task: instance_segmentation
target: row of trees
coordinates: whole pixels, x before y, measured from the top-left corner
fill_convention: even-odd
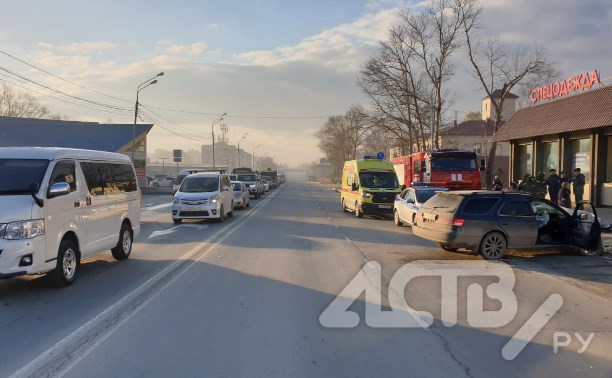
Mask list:
[[[41,118],[61,120],[66,120],[68,117],[57,114],[53,114],[33,96],[23,93],[17,93],[10,88],[7,84],[3,84],[0,88],[0,116],[30,118]]]
[[[449,121],[448,114],[453,114],[452,108],[456,94],[447,86],[461,57],[486,95],[490,96],[496,90],[500,90],[500,100],[492,102],[494,113],[493,123],[496,132],[501,124],[504,101],[512,89],[520,95],[558,75],[553,66],[540,47],[526,48],[505,43],[495,36],[485,36],[480,29],[483,9],[476,0],[432,0],[423,12],[417,13],[406,10],[401,12],[400,23],[389,28],[388,40],[380,42],[379,50],[363,64],[356,85],[367,95],[371,102],[368,110],[361,106],[352,106],[343,116],[331,116],[315,135],[319,142],[319,146],[338,172],[344,161],[356,158],[362,150],[376,151],[384,149],[374,149],[369,144],[374,143],[381,147],[395,146],[401,148],[402,154],[438,147],[440,128]],[[491,143],[488,149],[488,167],[493,167],[496,153],[496,143]],[[486,182],[491,182],[492,172],[488,169]]]

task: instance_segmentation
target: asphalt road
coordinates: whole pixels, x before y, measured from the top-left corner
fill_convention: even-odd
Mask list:
[[[129,260],[115,263],[109,252],[84,261],[75,285],[62,289],[50,289],[44,277],[20,277],[0,282],[0,376],[135,377],[182,377],[441,376],[612,376],[612,307],[609,277],[612,266],[606,256],[587,258],[559,252],[510,254],[504,263],[488,263],[469,253],[446,253],[432,243],[414,237],[408,227],[397,228],[390,219],[357,218],[340,210],[338,194],[326,187],[290,182],[223,222],[187,222],[176,227],[170,219],[170,195],[143,195],[142,230]],[[497,281],[496,275],[508,268],[515,278],[516,315],[502,327],[473,327],[468,316],[467,294],[469,284],[486,285]],[[424,328],[384,321],[390,307],[395,307],[401,297],[414,309],[431,313],[415,318],[434,321]],[[430,276],[418,276],[398,291],[386,289],[400,268],[416,264]],[[442,285],[438,272],[478,263],[488,274],[466,274],[455,280],[458,285]],[[535,337],[514,359],[508,360],[501,354],[508,342],[530,339],[530,329]],[[351,281],[355,289],[338,312],[324,312]],[[554,333],[565,332],[572,339],[556,353],[553,348]],[[560,309],[539,307],[557,294],[563,299]],[[485,298],[484,306],[487,311],[500,310],[502,302]],[[583,352],[576,334],[586,340],[593,331],[592,339]],[[345,308],[358,315],[356,327],[349,327],[356,317],[341,311]],[[449,307],[449,298],[456,298],[457,311]],[[382,293],[382,314],[376,298]]]

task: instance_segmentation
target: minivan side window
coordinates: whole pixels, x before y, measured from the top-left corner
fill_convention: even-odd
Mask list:
[[[49,190],[53,184],[64,182],[68,183],[70,186],[70,191],[72,192],[76,191],[75,168],[75,162],[66,160],[57,162],[50,177],[48,188],[49,186]]]
[[[463,214],[473,214],[478,215],[487,214],[495,205],[499,200],[499,198],[491,197],[477,197],[468,199],[465,204],[462,211]]]
[[[108,194],[112,194],[135,191],[137,190],[136,179],[130,164],[115,163],[81,162],[80,165],[86,180],[89,192],[92,196]]]

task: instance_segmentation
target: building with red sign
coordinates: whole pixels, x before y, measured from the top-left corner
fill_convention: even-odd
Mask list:
[[[575,168],[580,168],[586,179],[584,199],[593,201],[596,206],[612,206],[612,86],[604,86],[582,93],[563,97],[519,110],[500,128],[491,141],[510,142],[510,174],[512,179],[518,180],[525,174],[548,173],[549,169],[554,168],[559,172],[563,171],[571,177]],[[592,73],[588,73],[588,80],[592,83]],[[553,94],[557,85],[550,86]],[[586,79],[580,74],[582,84]],[[549,90],[542,90],[542,94],[547,94]],[[601,86],[597,77],[598,86]]]

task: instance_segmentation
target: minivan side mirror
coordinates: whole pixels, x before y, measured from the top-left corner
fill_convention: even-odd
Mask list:
[[[53,184],[49,190],[47,197],[52,198],[68,194],[70,193],[70,186],[68,183],[64,182],[61,182]]]
[[[351,186],[352,191],[357,191],[359,188],[357,184],[355,183],[354,182]]]

